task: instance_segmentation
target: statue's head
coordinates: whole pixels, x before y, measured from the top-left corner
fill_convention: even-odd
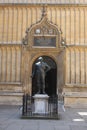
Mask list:
[[[39,56],[38,61],[43,61],[43,59],[44,58],[40,57]]]

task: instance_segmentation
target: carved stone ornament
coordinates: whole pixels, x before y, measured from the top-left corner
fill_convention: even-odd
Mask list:
[[[27,47],[32,48],[59,48],[60,45],[61,47],[61,32],[56,25],[51,22],[48,21],[46,13],[44,16],[42,13],[42,17],[40,21],[33,25],[28,29],[26,31],[26,35],[24,39],[23,40],[24,45],[27,45]]]

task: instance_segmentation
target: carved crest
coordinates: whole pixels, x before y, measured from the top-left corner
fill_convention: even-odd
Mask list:
[[[33,25],[28,29],[26,31],[26,35],[24,41],[23,41],[25,45],[26,45],[31,48],[36,48],[34,47],[39,48],[37,47],[41,48],[39,47],[43,48],[41,47],[46,48],[46,47],[49,48],[53,48],[51,47],[56,48],[58,48],[61,40],[61,31],[59,31],[57,26],[51,22],[49,21],[48,21],[46,12],[46,8],[43,8],[42,15],[42,17],[40,21]]]

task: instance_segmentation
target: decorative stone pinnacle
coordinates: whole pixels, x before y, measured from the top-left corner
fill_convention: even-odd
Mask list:
[[[46,16],[47,14],[47,6],[45,5],[43,5],[42,10],[42,17]]]

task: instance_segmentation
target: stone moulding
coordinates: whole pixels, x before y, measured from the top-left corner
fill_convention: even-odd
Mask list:
[[[45,11],[44,15],[42,12],[42,16],[41,20],[34,24],[29,28],[26,30],[26,35],[24,39],[23,38],[23,43],[26,47],[30,49],[30,48],[32,49],[39,48],[43,49],[50,48],[59,49],[61,47],[62,33],[61,29],[58,29],[57,25],[53,24],[52,22],[48,21],[47,16]]]

